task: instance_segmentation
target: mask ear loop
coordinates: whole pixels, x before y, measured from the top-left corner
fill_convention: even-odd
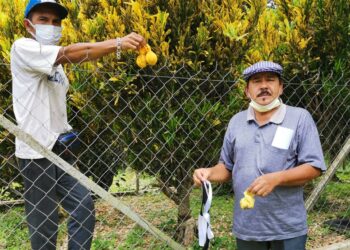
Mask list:
[[[35,28],[35,32],[36,30],[35,25],[28,19],[26,17],[25,21],[26,19],[34,30]],[[33,36],[33,38],[37,39],[36,38],[36,34],[35,34],[27,29],[27,32]]]

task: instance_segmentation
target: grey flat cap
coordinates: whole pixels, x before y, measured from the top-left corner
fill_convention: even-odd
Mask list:
[[[251,76],[258,73],[265,72],[272,72],[278,74],[280,77],[282,74],[283,70],[282,66],[276,63],[269,61],[261,61],[254,64],[247,68],[243,71],[243,77],[245,81],[248,81]]]

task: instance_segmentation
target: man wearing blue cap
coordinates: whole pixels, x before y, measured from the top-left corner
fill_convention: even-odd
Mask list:
[[[15,117],[19,127],[47,148],[61,154],[63,138],[68,139],[75,138],[76,134],[70,132],[72,128],[67,122],[66,98],[69,82],[63,70],[62,64],[83,62],[97,59],[115,52],[120,55],[121,50],[129,49],[137,50],[146,44],[144,38],[136,33],[132,33],[123,37],[95,43],[80,43],[62,47],[57,45],[61,37],[61,22],[68,14],[66,8],[53,0],[30,0],[25,10],[25,16],[24,25],[31,37],[18,39],[14,43],[11,50],[11,67],[13,82],[13,97]],[[70,216],[68,223],[69,249],[90,249],[91,245],[95,222],[94,204],[89,191],[76,180],[49,161],[22,141],[16,139],[16,154],[24,180],[25,192],[25,205],[32,249],[56,249],[56,245],[58,229],[58,203],[60,203]],[[75,160],[68,156],[65,160],[71,162]]]
[[[303,199],[303,185],[309,181],[317,177],[326,169],[318,133],[316,126],[309,112],[304,109],[285,105],[280,98],[283,91],[282,68],[279,64],[267,61],[261,61],[247,68],[242,74],[247,83],[245,92],[250,101],[248,109],[233,116],[229,123],[223,142],[219,163],[212,168],[202,168],[195,170],[193,177],[196,186],[206,180],[217,182],[223,182],[232,180],[235,197],[233,233],[236,237],[238,250],[301,250],[305,249],[307,234],[306,212]],[[244,196],[245,191],[255,196],[255,203],[253,209],[244,209],[239,202]]]

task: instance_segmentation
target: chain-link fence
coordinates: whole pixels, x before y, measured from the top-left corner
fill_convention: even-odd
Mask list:
[[[247,107],[248,101],[244,96],[244,83],[233,78],[229,70],[224,71],[214,68],[212,72],[204,72],[200,69],[194,70],[184,65],[176,67],[166,65],[152,69],[136,70],[131,68],[118,69],[114,72],[105,72],[103,64],[96,64],[68,66],[65,70],[70,81],[70,87],[67,96],[68,121],[77,132],[80,145],[80,157],[76,159],[62,157],[79,169],[86,177],[82,177],[53,154],[38,147],[39,153],[51,160],[74,176],[92,191],[93,207],[89,192],[58,168],[53,171],[49,161],[26,161],[15,159],[15,134],[21,131],[8,129],[2,124],[0,132],[0,206],[0,248],[13,249],[30,249],[29,234],[43,244],[54,243],[57,236],[57,245],[65,249],[70,238],[80,229],[82,241],[70,243],[82,246],[87,242],[94,223],[93,213],[96,217],[92,249],[151,249],[180,248],[177,243],[198,248],[195,233],[195,220],[200,210],[200,191],[192,188],[192,173],[195,168],[214,165],[218,160],[225,128],[231,116]],[[349,136],[350,98],[349,79],[345,79],[342,74],[323,75],[317,72],[311,77],[286,77],[282,99],[286,104],[307,108],[317,123],[328,166],[335,162],[335,170],[327,178],[327,186],[317,187],[318,180],[305,186],[305,200],[317,186],[316,203],[309,211],[309,248],[325,245],[346,239],[349,235],[349,197],[350,165],[348,155]],[[215,249],[234,249],[234,240],[230,235],[231,227],[233,195],[228,184],[215,187],[212,212],[213,230],[216,237],[211,246]],[[17,107],[26,115],[33,116],[34,121],[46,120],[35,140],[45,143],[45,138],[39,138],[43,131],[49,132],[48,127],[58,125],[39,117],[46,115],[44,110],[57,110],[41,95],[42,100],[34,100],[37,106],[29,111],[29,103],[21,103],[21,99],[13,100],[11,80],[0,83],[2,115],[14,123],[13,102],[17,102]],[[20,92],[23,98],[34,95],[39,97],[38,89],[28,88]],[[3,63],[0,67],[3,74],[10,74],[10,65]],[[50,237],[43,232],[43,225],[51,230]],[[55,143],[53,153],[63,153]],[[23,206],[23,196],[30,200]],[[95,187],[93,182],[103,188]],[[37,132],[29,130],[33,135]]]

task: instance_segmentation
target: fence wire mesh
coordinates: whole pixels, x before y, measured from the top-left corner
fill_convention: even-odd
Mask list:
[[[247,107],[248,101],[244,96],[244,83],[233,78],[229,70],[223,71],[215,68],[209,73],[200,69],[194,70],[184,65],[174,68],[169,65],[141,70],[130,68],[120,68],[113,71],[104,71],[104,65],[99,63],[68,66],[65,70],[71,84],[67,96],[68,122],[78,131],[81,150],[79,157],[72,163],[85,175],[126,204],[141,217],[148,221],[175,241],[198,248],[194,234],[195,220],[200,210],[200,192],[192,188],[192,173],[195,168],[214,165],[218,160],[223,137],[228,121],[234,114]],[[19,162],[15,156],[15,136],[1,126],[0,135],[0,205],[0,248],[11,249],[30,249],[29,234],[22,200],[35,190],[39,195],[26,206],[28,216],[36,226],[30,229],[30,234],[35,235],[49,244],[53,236],[43,235],[39,227],[46,221],[57,238],[57,245],[63,249],[67,248],[68,240],[75,228],[82,228],[86,231],[92,231],[92,214],[96,212],[96,224],[93,232],[92,249],[167,249],[167,243],[153,236],[126,215],[115,209],[107,202],[92,193],[95,206],[93,210],[89,192],[85,192],[83,196],[75,196],[74,190],[81,185],[71,181],[69,176],[58,170],[54,173],[49,173],[47,163],[31,166],[31,174],[26,173],[25,162]],[[312,115],[317,125],[328,165],[332,163],[349,138],[350,96],[349,81],[342,74],[324,75],[316,72],[313,77],[286,77],[282,99],[287,104],[306,108]],[[350,165],[348,156],[338,167],[336,173],[320,195],[309,215],[309,225],[310,229],[308,247],[313,248],[349,238],[349,197]],[[212,219],[217,249],[230,249],[227,244],[235,244],[229,237],[232,217],[231,211],[234,198],[229,186],[219,185],[215,188]],[[0,82],[1,101],[1,113],[15,124],[10,75],[10,65],[1,62],[0,70],[9,76]],[[318,181],[305,186],[305,199],[307,199]],[[45,179],[50,188],[37,186],[37,179]],[[87,242],[83,235],[84,240],[75,243],[81,246]],[[76,206],[86,213],[75,213]],[[25,95],[30,95],[33,90],[28,88]],[[229,242],[221,245],[220,240]],[[39,100],[43,106],[46,100]]]

